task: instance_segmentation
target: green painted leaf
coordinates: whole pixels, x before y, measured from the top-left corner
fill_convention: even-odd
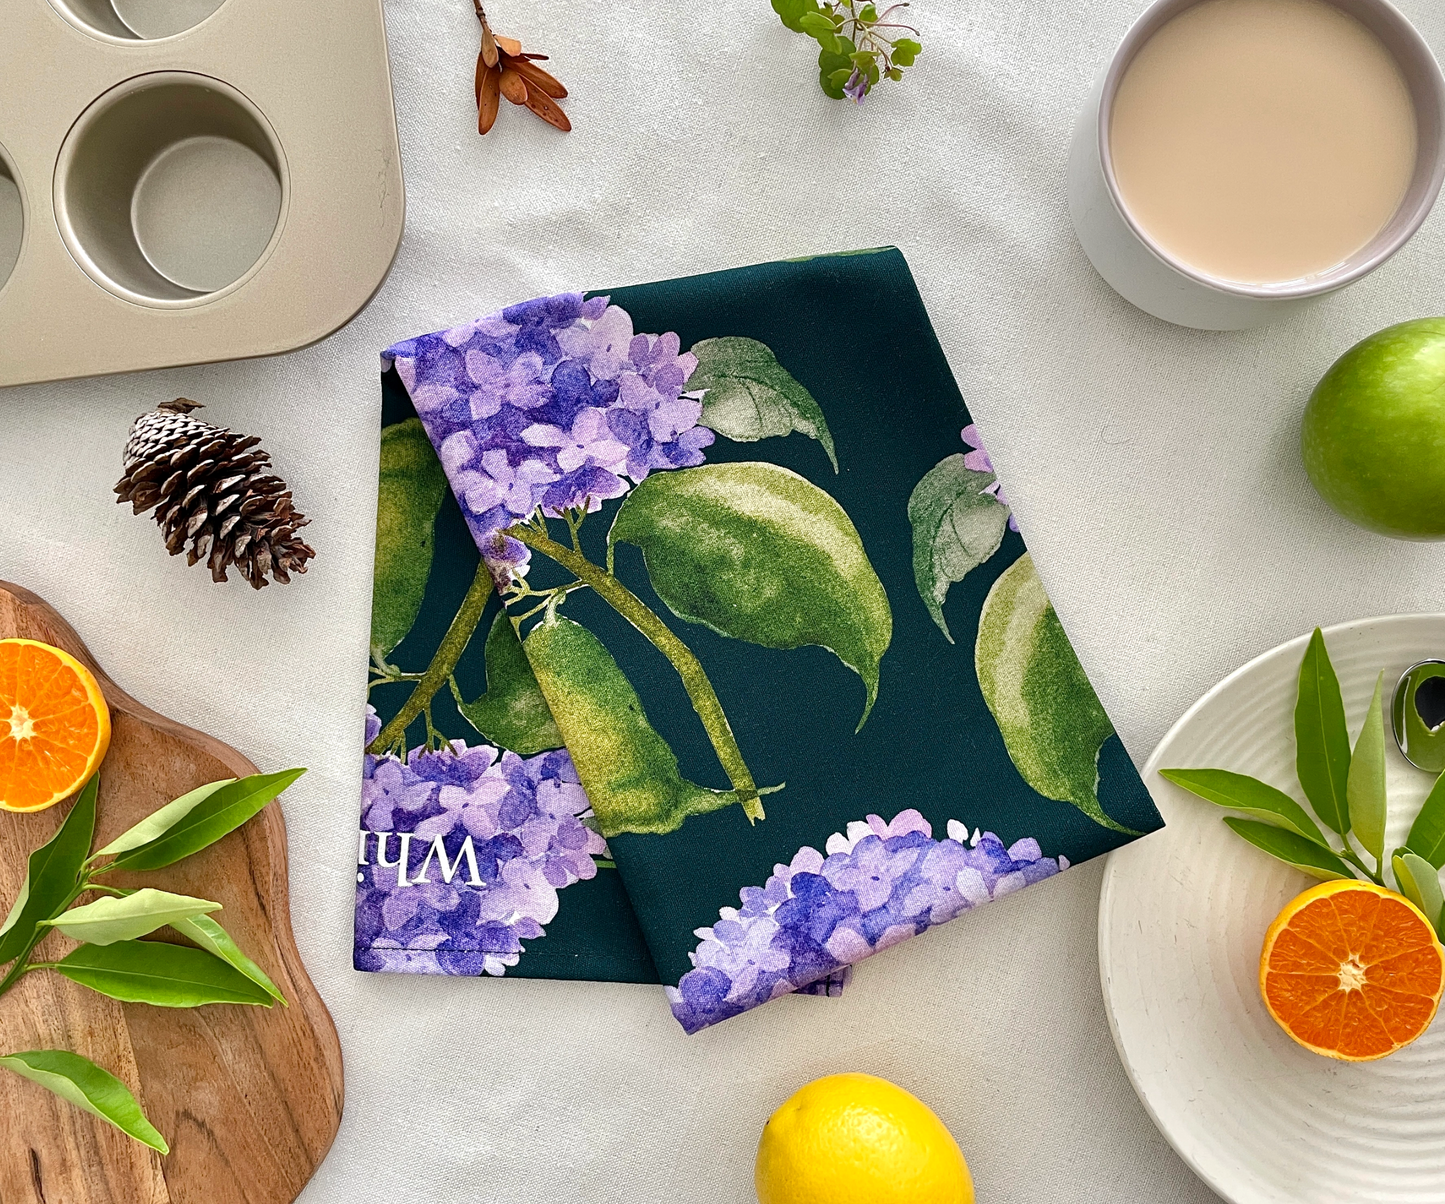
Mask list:
[[[934,620],[949,641],[954,642],[941,610],[950,586],[995,554],[1002,543],[1011,510],[983,489],[995,482],[994,474],[967,469],[962,453],[948,456],[927,473],[912,490],[907,509],[913,537],[913,568],[918,591]]]
[[[0,934],[0,966],[14,959],[29,949],[41,922],[54,916],[70,901],[79,882],[80,871],[87,858],[93,836],[99,778],[97,773],[87,782],[54,837],[30,855],[27,874]]]
[[[270,774],[254,775],[227,783],[208,795],[155,839],[123,853],[108,867],[130,870],[150,870],[164,867],[200,851],[242,825],[304,773],[305,769],[298,768]]]
[[[104,897],[84,906],[73,908],[44,923],[59,929],[68,937],[96,945],[109,945],[118,941],[134,939],[176,922],[222,909],[220,903],[145,887],[118,897]]]
[[[1402,848],[1393,855],[1392,864],[1400,891],[1422,911],[1440,936],[1445,932],[1445,897],[1440,884],[1438,869],[1425,859],[1406,848]]]
[[[1381,671],[1357,742],[1351,759],[1347,776],[1347,797],[1350,825],[1364,848],[1378,859],[1383,859],[1386,813],[1386,775],[1383,715],[1382,711],[1384,675]]]
[[[1316,824],[1296,801],[1278,789],[1250,776],[1217,769],[1161,769],[1159,775],[1203,799],[1291,830],[1325,847],[1327,842]]]
[[[1098,754],[1113,730],[1042,587],[1030,556],[1026,552],[996,580],[981,609],[975,655],[977,678],[985,700],[999,728],[1009,756],[1027,784],[1044,797],[1071,803],[1096,823],[1116,831],[1138,835],[1106,815],[1098,799]]]
[[[115,855],[135,849],[159,837],[186,816],[198,805],[219,789],[236,781],[232,778],[206,784],[164,805],[102,848],[95,855]]]
[[[169,925],[176,931],[189,938],[209,954],[222,960],[259,986],[284,1006],[290,1006],[274,983],[255,962],[246,955],[222,926],[208,915],[198,915],[191,918],[172,920]]]
[[[453,681],[453,692],[459,710],[477,731],[493,744],[525,756],[563,747],[563,740],[541,691],[526,653],[507,614],[499,611],[488,635],[485,646],[486,692],[470,703],[462,701]]]
[[[137,1101],[121,1080],[82,1056],[64,1050],[36,1050],[16,1053],[0,1058],[0,1064],[25,1078],[37,1083],[75,1106],[100,1118],[145,1145],[163,1154],[169,1154],[169,1146],[161,1134],[150,1124]]]
[[[805,15],[820,11],[816,0],[772,0],[772,6],[786,27],[796,32],[803,32],[802,19]]]
[[[1433,786],[1411,828],[1406,843],[1411,850],[1439,869],[1445,866],[1445,773],[1442,773]]]
[[[219,1003],[271,1006],[274,997],[259,984],[207,951],[159,941],[130,940],[102,946],[83,944],[55,965],[56,972],[103,995],[125,1002],[140,1003],[163,1007],[186,1008]]]
[[[1315,628],[1300,666],[1296,709],[1294,718],[1297,747],[1296,765],[1298,779],[1316,814],[1332,830],[1343,835],[1350,827],[1347,787],[1351,756],[1346,720],[1339,686],[1320,628]]]
[[[699,361],[688,382],[688,390],[706,390],[700,424],[734,441],[747,442],[799,432],[821,443],[836,473],[839,469],[834,444],[823,412],[811,393],[782,366],[771,349],[764,343],[745,337],[718,337],[697,342],[690,351]]]
[[[815,644],[829,649],[862,678],[867,692],[860,729],[877,698],[880,661],[892,638],[892,618],[886,594],[849,517],[831,496],[797,474],[766,462],[717,464],[652,474],[629,493],[618,512],[608,539],[640,546],[654,590],[678,617],[707,626],[723,635],[780,650]]]
[[[530,632],[524,646],[572,758],[604,837],[625,833],[663,833],[676,830],[689,815],[720,809],[737,801],[733,792],[709,790],[682,778],[674,751],[650,724],[636,692],[606,648],[591,632],[570,620],[552,614]]]
[[[1324,880],[1354,878],[1348,866],[1330,851],[1295,833],[1271,824],[1225,816],[1223,822],[1239,835],[1268,854],[1316,878]]]
[[[397,646],[410,630],[420,610],[431,567],[434,549],[434,524],[446,491],[445,474],[419,419],[412,418],[382,430],[372,611],[371,644],[373,653],[380,659]]]

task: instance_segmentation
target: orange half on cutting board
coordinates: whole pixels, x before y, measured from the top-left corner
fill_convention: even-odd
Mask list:
[[[1356,880],[1332,880],[1308,890],[1287,904],[1267,931],[1261,956],[1260,988],[1270,1014],[1294,1040],[1314,1052],[1346,1062],[1380,1059],[1416,1039],[1428,1028],[1438,1008],[1445,983],[1445,953],[1430,922],[1408,899],[1374,884]]]
[[[0,809],[23,812],[43,810],[76,792],[94,773],[107,751],[111,734],[109,711],[95,676],[76,658],[61,650],[31,639],[0,639]]]

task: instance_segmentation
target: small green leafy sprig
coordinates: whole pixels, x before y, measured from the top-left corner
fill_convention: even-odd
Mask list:
[[[26,877],[0,931],[0,968],[11,965],[0,981],[0,997],[28,973],[48,969],[112,999],[181,1009],[221,1002],[269,1007],[286,1001],[277,987],[211,916],[221,904],[152,888],[125,890],[97,881],[113,870],[144,871],[163,868],[203,850],[246,822],[306,771],[296,769],[209,783],[165,805],[95,852],[89,852],[94,834],[99,775],[91,777],[53,838],[30,855]],[[119,1128],[134,1139],[166,1155],[170,1148],[120,1079],[80,1055],[65,1050],[35,1050],[0,1056],[0,1064]],[[83,943],[57,962],[30,962],[30,954],[53,928]],[[167,926],[193,942],[191,946],[138,939]],[[73,907],[87,891],[102,896]]]
[[[1385,674],[1380,672],[1358,741],[1351,750],[1340,687],[1319,628],[1312,634],[1300,666],[1295,721],[1297,779],[1317,818],[1339,838],[1337,848],[1301,805],[1283,791],[1247,775],[1216,769],[1161,769],[1162,776],[1205,800],[1253,818],[1225,817],[1223,822],[1239,835],[1267,853],[1318,879],[1364,879],[1406,895],[1425,915],[1439,934],[1445,935],[1445,903],[1438,872],[1445,863],[1445,773],[1436,781],[1413,824],[1405,843],[1387,859],[1396,887],[1387,882],[1384,844],[1387,814],[1383,698]],[[1374,861],[1370,869],[1362,853]]]
[[[880,10],[871,0],[772,0],[772,5],[787,28],[814,38],[819,43],[819,75],[821,90],[834,99],[852,99],[858,104],[882,78],[901,81],[903,68],[911,67],[923,46],[912,37],[918,30],[893,18],[908,5],[906,0]]]

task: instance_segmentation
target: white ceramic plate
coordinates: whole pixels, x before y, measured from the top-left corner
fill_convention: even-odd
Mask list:
[[[1294,775],[1293,711],[1298,669],[1307,635],[1260,656],[1218,684],[1185,714],[1155,750],[1142,773],[1168,827],[1109,856],[1101,897],[1099,939],[1102,985],[1116,1046],[1137,1093],[1166,1139],[1203,1180],[1233,1204],[1442,1204],[1445,1200],[1445,1017],[1411,1046],[1380,1062],[1344,1065],[1295,1046],[1270,1018],[1258,994],[1258,961],[1263,935],[1279,908],[1314,881],[1254,849],[1222,825],[1222,811],[1161,779],[1159,767],[1216,767],[1254,775],[1304,801]],[[1326,641],[1341,684],[1352,739],[1357,735],[1379,669],[1386,670],[1387,694],[1406,667],[1420,659],[1445,656],[1445,615],[1413,615],[1357,621],[1326,629]],[[1406,763],[1387,735],[1390,820],[1386,849],[1401,844],[1432,779]]]

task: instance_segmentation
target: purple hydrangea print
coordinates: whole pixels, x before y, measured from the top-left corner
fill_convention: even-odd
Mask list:
[[[404,760],[391,755],[365,755],[356,911],[355,964],[359,970],[463,975],[500,974],[518,963],[523,940],[541,937],[558,910],[558,890],[597,873],[593,855],[607,855],[603,838],[582,822],[590,807],[567,751],[557,750],[526,758],[483,745],[469,747],[459,739],[443,750],[412,749]],[[367,743],[381,730],[374,709],[368,708]]]
[[[636,334],[629,313],[606,298],[564,294],[518,304],[463,326],[400,343],[383,353],[383,365],[394,364],[439,455],[471,530],[495,575],[514,578],[525,574],[529,553],[502,531],[539,510],[553,518],[570,509],[594,511],[655,470],[700,465],[714,432],[698,425],[703,403],[683,390],[698,361],[681,350],[677,334]]]
[[[962,439],[972,450],[964,455],[964,464],[966,468],[975,471],[995,474],[995,480],[983,490],[997,499],[1001,504],[1008,506],[1009,502],[996,475],[995,468],[978,432],[976,424],[971,423],[960,431]],[[1019,527],[1016,519],[1010,511],[1008,527],[1018,533]]]
[[[1044,857],[1036,840],[1027,837],[1006,848],[994,833],[969,833],[959,821],[949,820],[946,839],[933,840],[931,824],[917,811],[909,808],[887,823],[876,815],[848,824],[846,833],[829,837],[825,854],[805,845],[787,865],[777,865],[764,886],[743,888],[740,908],[725,907],[714,925],[696,930],[701,942],[690,956],[695,967],[667,992],[674,1015],[689,1034],[799,988],[966,911],[1068,868],[1068,859]]]

